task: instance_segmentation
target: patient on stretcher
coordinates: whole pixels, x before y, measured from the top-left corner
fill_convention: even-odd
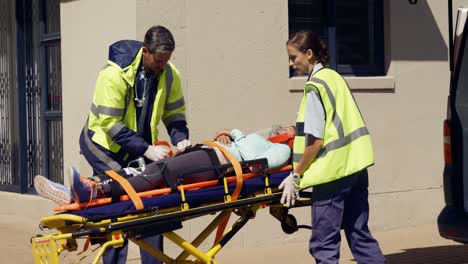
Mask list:
[[[165,188],[177,181],[179,175],[184,174],[183,183],[186,184],[217,179],[218,175],[215,169],[196,173],[185,174],[196,168],[209,168],[229,163],[228,159],[219,148],[205,145],[198,145],[172,157],[150,163],[141,172],[134,168],[128,168],[124,169],[128,176],[127,180],[137,193],[159,188]],[[89,178],[81,176],[76,169],[71,168],[70,189],[39,175],[34,178],[34,186],[38,195],[52,200],[61,206],[75,201],[81,203],[88,202],[96,198],[110,197],[112,193],[118,192],[125,194],[123,188],[119,185],[109,183],[107,176],[99,175]],[[246,135],[238,129],[226,129],[218,132],[215,137],[215,142],[224,148],[239,161],[267,158],[269,169],[279,168],[289,161],[291,154],[291,148],[287,144],[273,143],[256,133]],[[295,127],[286,127],[274,126],[268,136],[286,135],[290,138],[294,136]]]

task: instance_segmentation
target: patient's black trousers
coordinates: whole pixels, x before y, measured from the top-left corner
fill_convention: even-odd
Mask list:
[[[169,185],[177,184],[178,180],[183,178],[183,184],[188,184],[192,183],[217,179],[217,175],[215,167],[220,164],[212,149],[198,149],[187,153],[183,153],[179,155],[150,163],[140,175],[128,178],[127,179],[136,192],[141,192],[161,188],[172,187]],[[110,195],[111,188],[110,184],[104,184],[102,187],[106,196]],[[195,170],[199,170],[199,172],[194,172]],[[124,189],[120,190],[125,193]]]

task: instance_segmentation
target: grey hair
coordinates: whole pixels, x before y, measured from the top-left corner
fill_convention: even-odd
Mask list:
[[[173,52],[175,48],[175,42],[172,34],[167,28],[157,25],[159,26],[154,26],[149,29],[148,30],[145,35],[144,42],[144,46],[148,49],[150,53],[163,52],[161,53]]]
[[[274,124],[276,125],[273,125],[270,129],[269,134],[268,132],[268,137],[276,136],[276,135],[280,134],[280,130],[284,129],[283,128],[281,125]]]

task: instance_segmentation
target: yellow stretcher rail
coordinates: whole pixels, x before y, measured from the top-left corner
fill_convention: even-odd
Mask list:
[[[259,209],[269,208],[272,215],[281,222],[281,226],[286,233],[297,231],[298,226],[294,217],[288,213],[288,209],[279,203],[281,193],[275,188],[270,186],[270,175],[264,175],[264,180],[255,193],[250,193],[246,196],[241,196],[237,199],[228,199],[221,197],[215,202],[205,203],[201,206],[191,208],[186,200],[187,193],[181,185],[179,189],[182,199],[181,204],[166,209],[150,208],[119,213],[118,215],[92,217],[88,218],[67,213],[58,214],[41,218],[40,223],[40,228],[56,229],[56,233],[34,236],[31,240],[34,263],[39,264],[59,264],[59,255],[64,251],[78,251],[77,239],[88,240],[93,244],[100,244],[99,250],[94,257],[93,263],[98,263],[104,252],[109,247],[122,247],[126,238],[165,263],[218,263],[215,259],[216,255],[256,213]],[[183,222],[200,216],[218,214],[191,242],[178,235],[173,231],[182,228]],[[160,234],[182,249],[182,253],[175,257],[171,257],[144,241],[144,237]],[[209,238],[217,228],[225,223],[227,218],[233,212],[239,217],[224,233],[224,229],[218,229],[218,234],[212,247],[205,251],[198,248],[201,244]],[[310,205],[310,200],[306,201],[299,201],[296,206]],[[84,257],[80,257],[76,263],[82,261]]]
[[[282,207],[277,202],[280,194],[266,195],[218,204],[159,215],[155,213],[144,213],[140,215],[136,214],[118,218],[116,223],[106,220],[91,223],[82,217],[66,214],[60,214],[41,218],[41,226],[58,229],[57,233],[32,238],[32,246],[35,263],[59,263],[59,254],[65,250],[70,251],[77,251],[77,239],[104,239],[105,241],[96,255],[93,263],[97,263],[108,246],[119,247],[124,243],[123,237],[128,237],[130,241],[143,248],[151,254],[166,263],[216,263],[215,256],[232,237],[255,215],[256,211],[268,205]],[[191,242],[185,240],[171,230],[161,234],[184,250],[179,256],[172,258],[148,244],[143,240],[131,236],[132,231],[142,227],[160,224],[167,225],[174,221],[182,221],[219,211],[221,211],[195,239]],[[206,252],[201,251],[198,247],[210,236],[221,222],[235,209],[243,209],[235,211],[240,217],[224,234],[221,239]],[[187,260],[188,256],[193,256],[197,260]]]

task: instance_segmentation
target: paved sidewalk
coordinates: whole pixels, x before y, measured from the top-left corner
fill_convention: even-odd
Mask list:
[[[374,232],[375,237],[379,242],[389,264],[468,264],[468,245],[463,245],[441,238],[438,234],[436,224],[432,225],[425,225],[402,229],[393,230],[381,232]],[[254,249],[246,249],[238,250],[226,249],[226,251],[221,251],[217,259],[223,264],[246,263],[284,263],[307,264],[314,263],[312,258],[308,252],[308,240],[300,244],[295,243],[286,246]],[[344,238],[342,245],[340,264],[348,264],[355,263]]]

